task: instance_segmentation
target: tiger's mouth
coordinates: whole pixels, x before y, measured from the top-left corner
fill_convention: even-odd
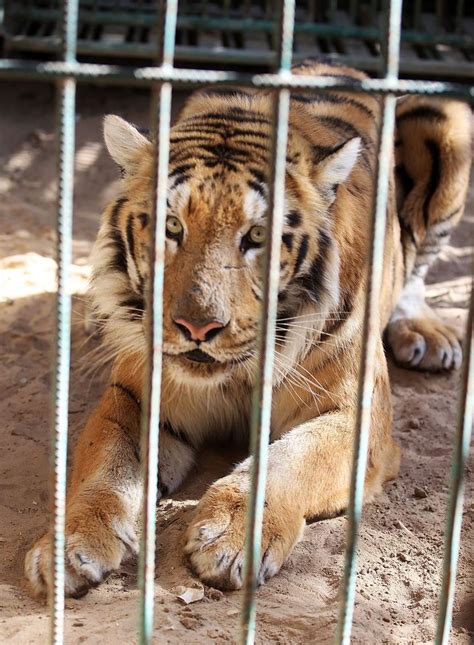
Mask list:
[[[187,364],[190,368],[194,365],[196,368],[225,369],[246,361],[252,356],[252,352],[248,352],[234,358],[227,358],[223,360],[217,359],[206,352],[198,348],[177,354],[165,352],[165,355],[172,359],[178,360],[182,364]]]
[[[182,356],[191,361],[201,363],[206,363],[210,364],[214,363],[218,363],[221,361],[218,361],[213,357],[199,349],[194,349],[194,350],[183,353]]]

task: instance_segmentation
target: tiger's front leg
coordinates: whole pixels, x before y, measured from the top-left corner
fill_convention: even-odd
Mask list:
[[[140,425],[141,407],[138,386],[125,378],[126,369],[123,374],[115,376],[88,422],[75,449],[73,470],[68,488],[65,529],[65,591],[68,596],[79,597],[101,582],[126,559],[136,554],[138,550],[137,523],[141,507],[143,487],[140,460]],[[181,482],[192,465],[193,449],[163,428],[160,434],[160,495],[174,490]],[[51,583],[52,536],[48,532],[28,552],[25,562],[25,573],[35,595],[44,597]]]
[[[349,497],[352,462],[355,413],[354,409],[349,408],[322,415],[295,428],[269,446],[268,475],[263,522],[259,584],[276,574],[284,563],[301,537],[307,519],[334,515],[346,507]],[[247,502],[250,485],[251,460],[247,459],[234,470],[232,474],[217,481],[207,492],[198,505],[195,518],[189,528],[185,549],[193,568],[204,582],[226,589],[239,589],[242,585]],[[387,378],[385,385],[376,387],[389,397],[384,399],[380,393],[375,397],[365,492],[366,500],[379,491],[383,482],[397,475],[399,460],[399,450],[390,437],[391,412]]]

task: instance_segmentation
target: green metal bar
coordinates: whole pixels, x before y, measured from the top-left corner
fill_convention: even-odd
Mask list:
[[[150,87],[155,83],[166,82],[188,87],[207,85],[237,84],[259,88],[320,90],[329,89],[351,92],[365,92],[371,94],[392,94],[396,95],[417,94],[458,98],[470,102],[474,101],[474,86],[441,81],[409,80],[398,80],[371,78],[356,80],[349,85],[346,80],[339,80],[335,77],[316,77],[287,74],[256,74],[227,71],[187,69],[182,68],[164,69],[160,67],[130,67],[88,63],[44,62],[4,59],[0,63],[0,79],[29,79],[45,81],[71,77],[80,82],[109,83]]]
[[[441,60],[419,59],[415,58],[409,59],[403,59],[400,66],[401,72],[407,75],[417,75],[427,77],[445,76],[453,78],[466,79],[472,79],[472,63],[460,61],[454,67],[451,62]],[[89,56],[97,56],[139,58],[152,58],[156,52],[152,44],[124,43],[113,49],[106,42],[94,42],[78,39],[78,53]],[[276,59],[276,52],[269,50],[260,50],[248,48],[243,49],[229,47],[219,50],[219,63],[239,64],[249,66],[273,66]],[[216,49],[211,47],[197,47],[182,45],[178,45],[175,50],[175,60],[180,61],[216,64]],[[357,57],[333,53],[329,53],[327,57],[337,63],[344,63],[356,68],[372,73],[380,71],[380,58],[362,55]],[[29,38],[23,41],[21,35],[8,42],[10,50],[22,50],[26,48],[30,51],[46,53],[57,50],[53,39]],[[308,56],[304,54],[296,52],[293,57],[294,62],[302,61]]]
[[[341,605],[337,633],[337,644],[349,645],[353,619],[357,565],[357,548],[358,544],[371,420],[371,413],[377,342],[379,338],[379,304],[383,270],[386,217],[389,193],[389,182],[392,160],[395,119],[395,96],[389,95],[384,98],[382,125],[378,149],[376,181],[374,193],[375,205],[371,225],[371,240],[369,252],[365,312],[362,336],[361,358],[359,381],[357,415],[354,440],[354,447],[348,520],[347,541]],[[386,80],[396,82],[398,74],[401,20],[402,16],[402,0],[391,0],[387,16],[388,24],[388,36],[386,64]]]
[[[419,28],[421,20],[422,6],[422,0],[414,0],[413,7],[413,26],[416,31]]]
[[[210,17],[190,15],[180,15],[177,20],[177,29],[192,29],[210,31],[214,30],[273,33],[275,21],[262,19],[225,17]],[[352,25],[347,26],[313,21],[297,21],[294,26],[295,33],[303,33],[324,37],[353,38],[363,40],[379,41],[381,37],[380,31],[377,27]],[[94,22],[98,24],[136,26],[147,26],[152,27],[156,25],[156,13],[109,12],[97,13],[81,9],[80,16],[81,22]],[[474,38],[468,34],[460,34],[430,33],[414,30],[402,30],[401,39],[405,42],[424,44],[444,44],[457,46],[470,47],[474,46]],[[44,20],[57,20],[58,14],[56,10],[35,7],[26,14],[33,19]],[[13,7],[9,15],[24,17],[24,12]]]
[[[240,644],[251,645],[255,639],[256,617],[256,590],[261,558],[261,542],[271,417],[276,317],[278,304],[278,288],[280,277],[280,251],[284,217],[285,176],[290,94],[288,90],[279,90],[273,117],[273,133],[267,226],[269,234],[267,240],[263,271],[263,301],[261,313],[259,340],[259,367],[256,384],[253,394],[250,434],[250,445],[252,457],[251,484],[248,500],[243,586],[243,599],[240,626]],[[278,13],[279,21],[278,56],[280,75],[290,74],[292,54],[295,0],[280,0]]]
[[[450,497],[446,521],[444,557],[440,599],[440,608],[435,643],[439,645],[448,645],[452,619],[452,614],[455,591],[457,564],[459,552],[464,492],[464,482],[466,466],[468,461],[473,419],[474,399],[474,353],[473,330],[474,298],[474,287],[471,285],[471,299],[466,331],[466,344],[462,378],[462,386],[451,472],[451,484]]]
[[[464,10],[465,0],[457,0],[456,4],[455,21],[455,27],[456,29],[460,29],[462,24],[462,22],[464,15]]]
[[[54,350],[52,456],[54,497],[53,504],[52,583],[49,594],[50,612],[50,642],[54,645],[61,645],[64,641],[65,527],[68,425],[71,313],[71,278],[73,199],[75,131],[75,79],[68,78],[57,81],[57,110],[56,119],[58,136],[57,157],[58,186],[57,201],[57,283],[56,324]],[[67,65],[75,62],[75,43],[77,28],[78,0],[64,1],[61,17],[61,58]]]
[[[143,525],[139,566],[140,605],[139,618],[139,645],[147,645],[152,643],[154,607],[154,589],[156,530],[156,514],[158,475],[159,433],[161,389],[163,334],[163,297],[165,246],[166,241],[165,226],[167,206],[169,143],[171,116],[172,86],[168,81],[154,88],[152,99],[152,129],[154,133],[155,157],[154,169],[153,202],[150,248],[149,313],[146,332],[148,352],[147,371],[143,401],[142,430],[142,458],[145,487],[145,497],[143,511]],[[161,69],[172,69],[176,30],[177,0],[167,0],[165,4],[164,31],[161,56]]]

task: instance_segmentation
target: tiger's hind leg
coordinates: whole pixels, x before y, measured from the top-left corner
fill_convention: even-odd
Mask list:
[[[457,331],[442,321],[425,301],[425,277],[430,266],[449,239],[451,233],[463,214],[469,179],[471,155],[471,115],[467,105],[456,101],[429,98],[408,97],[400,102],[397,111],[396,167],[397,173],[397,199],[405,266],[405,284],[387,327],[387,339],[396,361],[408,367],[433,371],[457,368],[461,365],[462,353]]]

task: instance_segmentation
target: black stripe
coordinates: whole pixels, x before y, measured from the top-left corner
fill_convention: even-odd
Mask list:
[[[120,306],[132,307],[139,310],[143,311],[144,309],[144,300],[142,297],[136,296],[137,297],[133,296],[125,300],[120,303]]]
[[[133,296],[119,303],[119,307],[127,309],[131,320],[141,320],[145,308],[144,299],[138,296]]]
[[[170,137],[170,144],[193,143],[197,146],[202,145],[202,142],[213,143],[213,141],[210,137],[202,135],[201,137],[197,133],[191,136],[175,137]]]
[[[196,151],[196,147],[188,146],[183,149],[179,149],[174,152],[170,153],[170,163],[186,161],[190,159],[196,159],[197,155]],[[213,159],[213,157],[205,155],[201,153],[198,157],[199,161],[209,160]]]
[[[291,94],[291,99],[300,102],[311,104],[318,104],[325,103],[345,105],[351,105],[360,110],[373,119],[375,119],[375,114],[368,106],[361,102],[360,102],[353,98],[331,94],[326,94]]]
[[[321,335],[321,340],[325,336],[330,337],[329,335],[335,333],[348,319],[352,314],[354,302],[355,291],[351,290],[344,293],[342,301],[342,311],[337,310],[329,314],[329,317],[324,326],[324,330]]]
[[[110,224],[114,227],[116,227],[118,223],[118,219],[122,208],[124,204],[128,202],[128,198],[120,198],[118,199],[117,199],[113,207],[110,218]]]
[[[235,164],[228,160],[215,158],[208,158],[204,162],[204,166],[210,168],[214,168],[217,166],[222,166],[226,170],[233,172],[238,172],[239,168]]]
[[[177,178],[172,187],[173,190],[183,183],[189,179],[189,175],[185,174],[184,174],[178,177],[177,177]]]
[[[248,186],[254,190],[260,195],[264,198],[266,198],[266,194],[264,189],[262,185],[261,184],[257,182],[252,180],[248,180],[247,182]]]
[[[229,131],[229,135],[233,138],[239,136],[246,136],[258,138],[267,140],[271,138],[267,133],[250,129],[249,130],[245,130],[241,128],[231,128]],[[253,146],[253,141],[252,144]]]
[[[309,235],[305,233],[302,237],[301,243],[299,247],[297,256],[295,264],[294,275],[298,273],[306,257],[308,251]]]
[[[129,201],[125,198],[120,198],[115,204],[111,214],[110,223],[111,227],[109,231],[109,235],[111,239],[113,248],[115,252],[113,259],[109,265],[110,269],[119,271],[123,273],[127,273],[127,255],[126,246],[121,233],[118,223],[119,215],[124,204]]]
[[[429,214],[431,200],[438,188],[441,177],[441,154],[439,146],[437,142],[431,139],[426,139],[425,144],[431,156],[432,162],[431,173],[423,205],[423,212],[425,227],[428,229],[430,213]]]
[[[411,177],[408,173],[404,165],[402,164],[396,166],[396,179],[400,184],[404,193],[405,198],[409,194],[414,187],[415,183]]]
[[[302,219],[301,215],[298,211],[294,210],[291,210],[287,215],[287,219],[288,225],[292,228],[296,228],[300,226],[301,224]]]
[[[220,113],[209,113],[201,114],[196,117],[191,117],[182,122],[193,124],[197,126],[200,124],[204,126],[209,122],[213,124],[220,124],[224,126],[228,126],[229,122],[248,123],[252,125],[259,124],[271,125],[271,121],[263,115],[250,110],[243,110],[240,108],[231,108],[228,113],[224,112]]]
[[[410,225],[399,215],[399,220],[401,231],[402,232],[406,234],[410,239],[416,250],[418,246],[416,238],[414,234],[414,232]],[[404,246],[403,243],[402,246]]]
[[[329,249],[332,243],[330,237],[325,231],[321,230],[319,236],[319,250],[317,255],[313,261],[308,273],[298,278],[297,281],[308,294],[311,299],[317,301],[322,290],[323,292],[325,276],[325,267],[327,260]]]
[[[314,143],[311,147],[313,154],[314,154],[316,163],[320,162],[328,156],[332,154],[343,145],[348,141],[344,141],[342,144],[334,146],[327,146],[315,144]]]
[[[233,139],[228,143],[231,143],[233,147],[231,148],[232,150],[250,155],[253,154],[255,157],[255,151],[262,151],[265,153],[269,153],[269,146],[253,141],[244,141],[237,139]],[[264,159],[266,155],[259,154],[258,157]],[[240,143],[241,146],[245,146],[245,148],[237,147]]]
[[[181,175],[187,172],[187,171],[195,168],[195,164],[193,163],[187,163],[175,167],[169,174],[169,178],[172,178],[178,175]]]
[[[142,228],[142,230],[148,225],[149,221],[149,217],[148,213],[144,212],[140,213],[137,216],[140,221]]]
[[[265,184],[266,182],[266,176],[264,172],[257,168],[253,167],[248,167],[247,170],[252,174],[256,181],[260,183],[261,184]]]
[[[193,133],[204,134],[208,134],[217,137],[222,138],[222,128],[217,127],[211,124],[197,126],[193,124],[179,124],[173,128],[173,134],[188,134]]]
[[[225,144],[220,143],[218,144],[209,144],[201,145],[200,148],[214,156],[220,161],[227,161],[246,163],[250,154],[250,150],[243,150],[239,148],[235,148]]]
[[[282,241],[283,243],[286,247],[289,252],[291,252],[293,244],[293,234],[289,233],[287,233],[282,235]]]
[[[133,222],[134,218],[132,214],[129,214],[127,224],[126,231],[128,247],[129,253],[131,258],[134,263],[138,273],[139,273],[138,268],[136,264],[135,249],[135,243],[133,231]]]
[[[396,117],[397,125],[399,125],[405,121],[413,119],[422,119],[432,121],[446,121],[446,115],[442,111],[437,108],[433,106],[423,105],[403,113],[399,116]]]
[[[338,117],[330,116],[315,115],[315,119],[322,122],[328,126],[333,128],[345,136],[352,138],[358,137],[369,147],[373,147],[373,142],[367,139],[354,125],[343,119]]]
[[[235,127],[229,122],[215,124],[209,123],[206,125],[202,125],[188,124],[183,126],[179,124],[173,129],[173,134],[186,134],[195,133],[199,135],[208,134],[221,139],[229,139],[233,141],[238,137],[252,137],[258,139],[267,140],[271,137],[266,133],[252,128],[246,129]],[[244,142],[248,144],[250,142]]]
[[[134,392],[129,388],[120,383],[116,382],[114,382],[109,386],[117,389],[123,393],[131,400],[137,405],[137,407],[141,409],[141,404],[140,400]]]

